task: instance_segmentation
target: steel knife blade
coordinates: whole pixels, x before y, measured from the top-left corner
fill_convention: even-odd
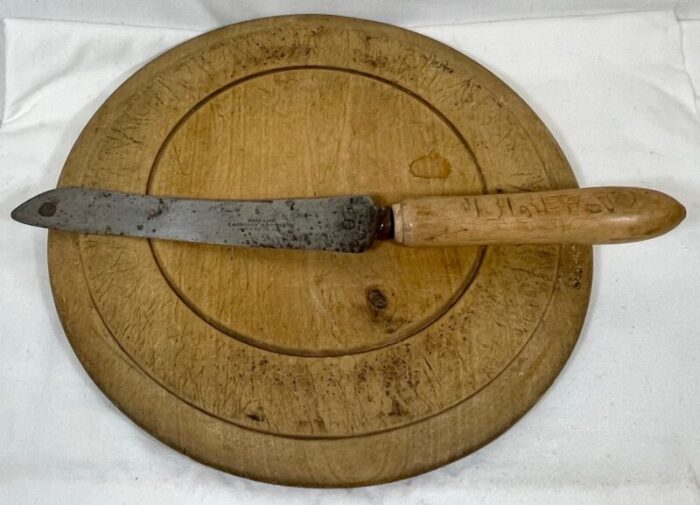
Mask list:
[[[16,208],[11,215],[16,221],[40,227],[91,234],[117,235],[237,246],[296,249],[314,249],[343,252],[358,253],[370,247],[376,238],[389,233],[391,210],[375,205],[369,196],[350,196],[270,200],[214,200],[162,197],[89,188],[60,188],[37,195]]]

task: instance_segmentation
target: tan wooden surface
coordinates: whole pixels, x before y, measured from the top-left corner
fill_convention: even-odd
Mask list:
[[[665,233],[679,224],[685,216],[685,208],[673,198],[654,190],[625,187],[597,187],[593,188],[557,190],[539,192],[451,197],[422,197],[410,199],[393,205],[395,240],[407,246],[436,246],[481,244],[603,244],[629,242],[652,238]]]
[[[587,307],[591,278],[591,247],[546,245],[412,249],[386,241],[362,255],[299,251],[253,250],[128,238],[49,232],[49,266],[55,301],[68,338],[89,374],[106,395],[140,426],[182,453],[229,472],[265,481],[304,486],[354,486],[390,481],[430,470],[471,452],[502,433],[537,401],[559,372],[577,340]],[[466,56],[425,37],[387,25],[338,17],[295,16],[259,20],[223,28],[189,41],[154,60],[121,86],[87,125],[64,167],[59,186],[88,186],[161,195],[219,198],[264,198],[367,193],[384,205],[420,195],[456,195],[575,188],[576,180],[553,138],[531,110],[502,82]]]

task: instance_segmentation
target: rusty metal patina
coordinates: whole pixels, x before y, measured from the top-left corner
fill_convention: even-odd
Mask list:
[[[117,235],[249,247],[308,249],[358,253],[370,248],[376,238],[391,238],[391,209],[375,206],[370,196],[346,196],[327,198],[264,200],[210,200],[162,197],[88,188],[61,188],[38,195],[19,206],[11,215],[15,220],[35,226],[83,233]]]

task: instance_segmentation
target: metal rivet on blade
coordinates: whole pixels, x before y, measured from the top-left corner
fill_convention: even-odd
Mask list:
[[[39,207],[38,212],[41,216],[48,217],[50,217],[54,215],[56,211],[56,205],[50,202],[45,202]]]

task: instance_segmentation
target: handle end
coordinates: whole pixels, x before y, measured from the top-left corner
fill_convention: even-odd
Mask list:
[[[615,240],[615,242],[627,242],[635,240],[643,240],[653,238],[664,234],[676,228],[685,218],[687,214],[686,209],[681,203],[669,195],[650,189],[644,189],[646,200],[644,203],[644,211],[631,216],[632,221],[629,227],[630,237]]]

